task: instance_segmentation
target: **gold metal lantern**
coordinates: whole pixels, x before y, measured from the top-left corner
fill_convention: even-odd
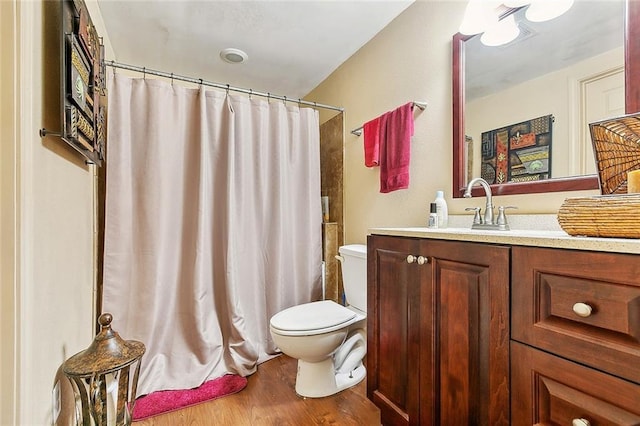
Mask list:
[[[111,329],[112,315],[105,312],[98,319],[101,329],[90,346],[85,350],[76,354],[63,363],[62,369],[72,384],[76,400],[81,405],[78,409],[82,415],[82,426],[130,425],[132,417],[141,359],[145,351],[145,347],[143,343],[131,340],[123,340],[118,333]]]

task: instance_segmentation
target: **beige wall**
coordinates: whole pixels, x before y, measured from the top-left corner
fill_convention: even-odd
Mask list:
[[[14,202],[16,181],[15,176],[15,128],[13,108],[14,88],[13,82],[15,78],[12,59],[14,54],[14,24],[15,6],[13,2],[0,1],[0,69],[0,425],[13,424],[15,416],[14,406],[16,401],[14,396],[16,383],[14,376],[15,347],[13,343],[16,336],[15,329],[15,265],[16,255],[15,251],[16,231],[16,207]]]
[[[50,62],[50,43],[55,34],[45,34],[43,22],[58,2],[0,1],[1,52],[0,65],[0,151],[0,212],[1,270],[0,327],[0,425],[51,425],[53,380],[58,366],[68,357],[89,346],[94,334],[94,200],[94,184],[95,170],[61,141],[54,137],[40,138],[37,131],[42,127],[59,130],[59,114],[50,96],[56,89],[59,80]]]
[[[345,243],[364,243],[370,227],[409,226],[426,226],[428,203],[434,199],[436,190],[443,189],[448,202],[450,214],[465,214],[464,207],[483,206],[481,199],[452,199],[452,117],[451,40],[461,21],[467,2],[457,1],[422,1],[418,0],[308,95],[308,99],[345,108],[345,224]],[[368,169],[364,166],[363,139],[348,132],[367,121],[410,100],[428,101],[427,110],[415,114],[415,132],[412,143],[411,180],[409,189],[386,194],[379,194],[378,169]],[[520,207],[518,213],[556,213],[566,197],[595,193],[595,191],[534,195],[501,196],[495,198],[495,205],[512,205]]]

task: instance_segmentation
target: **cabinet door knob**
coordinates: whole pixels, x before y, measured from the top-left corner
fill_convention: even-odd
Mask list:
[[[579,419],[573,419],[572,422],[572,426],[590,426],[590,422],[588,420],[581,418],[577,418]]]
[[[424,265],[424,264],[429,262],[429,261],[428,257],[420,256],[418,256],[417,261],[418,265]]]
[[[578,302],[573,305],[573,310],[575,314],[581,317],[585,318],[590,316],[592,312],[592,307],[586,303],[582,303]]]
[[[406,259],[406,262],[410,264],[415,262],[416,261],[416,257],[410,254],[409,254]]]

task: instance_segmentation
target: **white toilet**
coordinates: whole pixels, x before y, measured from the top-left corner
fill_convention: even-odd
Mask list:
[[[276,314],[270,319],[270,330],[274,341],[283,353],[298,360],[298,369],[295,389],[298,395],[309,397],[322,397],[331,395],[357,384],[365,378],[366,370],[362,362],[366,352],[366,317],[367,297],[366,292],[367,280],[366,245],[347,245],[339,248],[344,288],[347,303],[346,307],[329,300],[308,303],[291,307]]]

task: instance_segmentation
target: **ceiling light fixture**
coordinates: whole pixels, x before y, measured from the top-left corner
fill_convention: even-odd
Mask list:
[[[228,63],[235,64],[243,63],[248,59],[248,55],[243,51],[239,49],[233,48],[225,48],[220,52],[220,56],[222,60]]]
[[[529,5],[531,2],[531,0],[504,0],[503,3],[506,7],[513,8],[517,8]]]
[[[473,35],[484,33],[481,37],[481,42],[488,46],[498,46],[509,43],[518,37],[520,30],[512,12],[501,19],[499,18],[513,8],[527,7],[525,14],[526,19],[532,22],[541,22],[553,19],[561,15],[570,9],[575,0],[503,0],[502,4],[495,1],[481,0],[469,0],[459,31],[465,35]]]

